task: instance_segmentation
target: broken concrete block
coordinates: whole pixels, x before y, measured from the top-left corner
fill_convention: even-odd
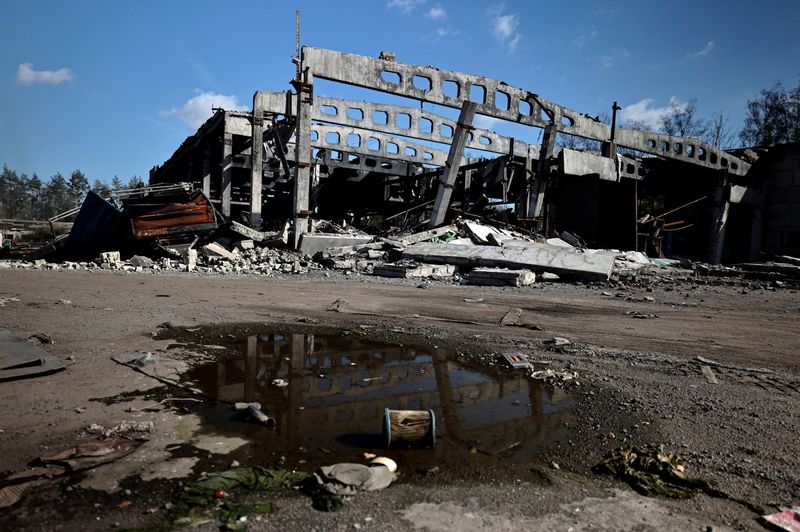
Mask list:
[[[469,283],[474,285],[485,286],[514,286],[516,287],[527,286],[534,283],[536,278],[535,274],[528,270],[513,270],[493,268],[475,268],[469,275]]]
[[[211,243],[206,245],[202,248],[205,255],[209,257],[220,257],[231,261],[235,260],[235,254],[229,251],[221,245],[217,243]]]
[[[444,278],[451,277],[455,272],[455,266],[451,265],[422,264],[419,263],[415,264],[387,264],[375,265],[373,269],[373,274],[379,276],[385,277],[406,278]]]
[[[106,263],[117,264],[121,262],[121,257],[119,251],[112,251],[100,253],[100,263]]]
[[[240,240],[233,245],[237,248],[235,249],[244,250],[249,250],[254,249],[254,244],[253,240],[249,239],[245,239],[247,240]]]
[[[129,261],[132,267],[136,267],[147,268],[151,268],[154,262],[149,257],[137,255],[134,255]]]
[[[349,270],[355,268],[355,261],[351,259],[346,259],[342,260],[333,260],[331,268],[338,270]]]
[[[47,261],[44,259],[37,259],[35,260],[34,261],[34,266],[43,266],[47,264]]]
[[[193,249],[187,249],[183,256],[184,263],[187,267],[187,271],[195,271],[197,264],[197,250]]]

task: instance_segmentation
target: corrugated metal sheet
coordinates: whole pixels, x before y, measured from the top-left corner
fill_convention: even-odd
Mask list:
[[[120,248],[120,233],[119,229],[123,220],[123,215],[117,208],[91,190],[87,195],[77,215],[67,240],[67,245],[71,253],[88,256],[95,256],[98,252]]]

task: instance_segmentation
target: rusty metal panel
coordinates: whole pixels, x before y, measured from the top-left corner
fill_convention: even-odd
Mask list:
[[[130,216],[134,239],[138,240],[214,230],[217,226],[213,206],[205,195],[199,189],[188,193],[183,191],[165,196],[157,195],[125,201],[125,209]]]

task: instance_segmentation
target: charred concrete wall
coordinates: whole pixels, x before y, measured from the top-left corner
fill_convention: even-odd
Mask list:
[[[768,153],[765,167],[759,171],[766,177],[767,189],[764,212],[763,251],[768,253],[800,256],[800,143],[772,147]]]

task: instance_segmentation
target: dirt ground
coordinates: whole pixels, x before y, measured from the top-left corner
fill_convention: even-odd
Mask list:
[[[103,530],[165,525],[175,489],[204,471],[226,468],[249,442],[215,434],[194,411],[178,407],[152,412],[142,409],[170,391],[166,385],[114,362],[110,357],[163,350],[168,341],[159,325],[170,321],[172,331],[216,326],[223,338],[229,328],[283,324],[287,327],[330,327],[390,341],[413,341],[447,346],[475,363],[490,363],[493,353],[516,351],[551,360],[551,366],[578,372],[578,383],[563,388],[572,401],[568,426],[571,435],[529,463],[470,465],[437,474],[401,471],[400,479],[386,490],[354,496],[339,513],[314,511],[308,498],[286,489],[271,496],[279,511],[249,521],[252,530],[547,530],[689,530],[760,529],[754,509],[768,513],[800,504],[800,357],[800,299],[797,290],[755,282],[745,286],[663,276],[641,284],[539,284],[525,288],[489,288],[334,274],[264,277],[0,269],[0,298],[17,298],[0,307],[0,326],[23,338],[42,332],[54,341],[42,348],[74,363],[63,372],[0,383],[0,471],[18,471],[34,458],[94,438],[85,431],[92,422],[110,427],[124,421],[152,421],[155,427],[139,450],[113,463],[44,484],[11,509],[0,510],[2,528],[21,530]],[[688,500],[641,497],[623,483],[591,472],[591,466],[613,448],[640,443],[660,444],[685,458],[687,472],[717,482],[721,490],[750,505],[698,493]],[[708,383],[697,357],[713,360],[718,384]],[[523,310],[517,326],[500,327],[500,320],[514,307]],[[187,445],[204,450],[200,460],[174,451]],[[572,344],[556,349],[546,342],[555,336],[568,338]]]

